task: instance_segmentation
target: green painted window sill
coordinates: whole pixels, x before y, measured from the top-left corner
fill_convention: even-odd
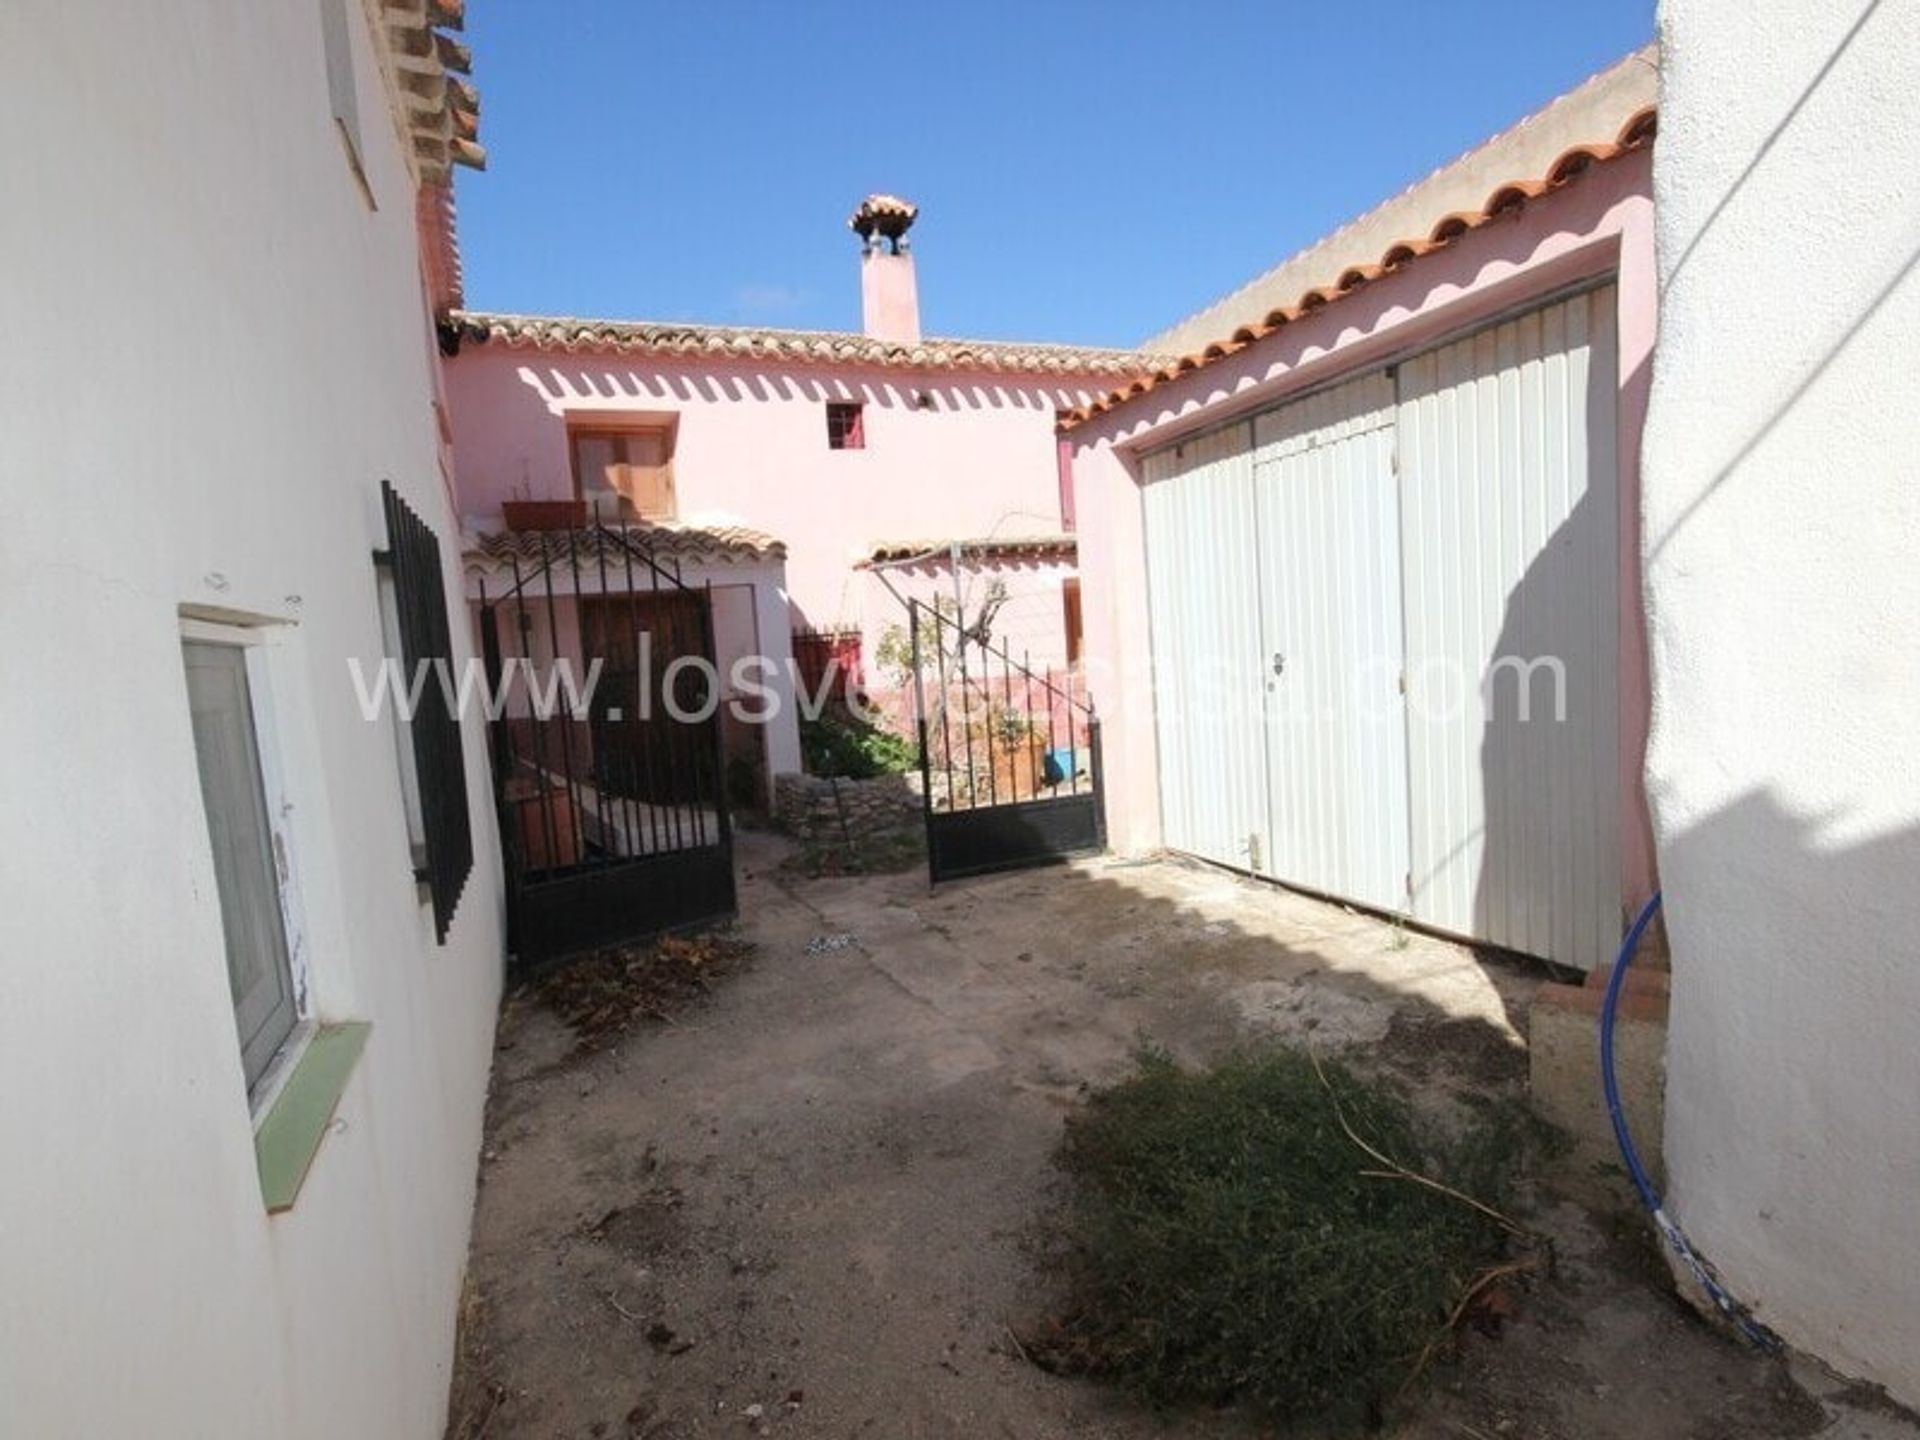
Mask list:
[[[355,1022],[321,1026],[314,1034],[255,1132],[255,1149],[263,1196],[270,1215],[291,1209],[370,1032],[370,1023]]]

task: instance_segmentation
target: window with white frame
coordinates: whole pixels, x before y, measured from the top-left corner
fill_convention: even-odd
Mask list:
[[[277,845],[262,760],[255,681],[246,632],[194,625],[182,639],[192,728],[221,914],[227,969],[248,1093],[257,1096],[275,1060],[294,1033],[301,1017],[281,877],[282,846]]]

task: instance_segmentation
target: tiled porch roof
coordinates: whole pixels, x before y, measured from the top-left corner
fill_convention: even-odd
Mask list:
[[[867,566],[919,561],[935,564],[947,562],[953,547],[958,545],[966,559],[1073,559],[1077,554],[1077,539],[1072,533],[1022,537],[997,537],[966,539],[925,539],[882,541],[873,544],[861,563]]]
[[[664,357],[931,370],[974,370],[1016,374],[1109,377],[1144,374],[1169,358],[1144,352],[1022,342],[942,338],[905,342],[878,339],[860,333],[519,315],[460,310],[448,318],[460,341],[559,351],[659,355]]]
[[[1653,96],[1658,59],[1651,47],[1633,54],[1540,112],[1331,236],[1300,252],[1226,299],[1148,343],[1193,343],[1196,327],[1218,323],[1217,339],[1163,364],[1085,406],[1062,412],[1058,428],[1065,432],[1185,374],[1217,363],[1371,282],[1446,247],[1469,232],[1509,215],[1617,156],[1652,144],[1657,126]],[[1519,163],[1524,154],[1553,157],[1536,173],[1505,171],[1509,177],[1485,192],[1485,201],[1459,206],[1460,190],[1494,163]],[[1309,270],[1323,278],[1286,303],[1271,305],[1276,290],[1307,280]],[[1451,196],[1442,214],[1418,208]],[[1557,152],[1542,148],[1545,143],[1561,144]],[[1227,334],[1237,312],[1243,319]]]
[[[637,565],[643,553],[664,561],[678,560],[714,563],[749,563],[785,559],[786,545],[764,532],[734,524],[705,525],[658,522],[617,526],[590,526],[577,529],[502,531],[467,535],[462,554],[468,571],[510,570],[517,561],[523,572],[548,560],[565,569],[570,565],[597,572],[604,558],[610,575],[616,567],[624,574],[630,551]]]

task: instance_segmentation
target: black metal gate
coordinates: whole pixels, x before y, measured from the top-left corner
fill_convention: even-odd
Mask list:
[[[910,600],[910,628],[930,878],[933,882],[1045,864],[1106,849],[1099,721],[1072,672],[1041,671],[938,609]]]
[[[581,529],[515,532],[490,543],[501,593],[479,588],[480,635],[491,702],[492,765],[507,878],[510,942],[519,963],[529,964],[731,916],[736,910],[731,831],[722,761],[711,591],[683,583],[678,560],[657,555],[641,531],[602,524]]]

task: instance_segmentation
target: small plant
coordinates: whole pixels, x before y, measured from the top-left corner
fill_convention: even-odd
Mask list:
[[[881,673],[892,686],[903,689],[912,685],[916,677],[912,662],[913,652],[912,638],[907,627],[898,623],[890,623],[881,630],[875,653],[875,662]]]
[[[1281,1424],[1309,1419],[1340,1430],[1373,1424],[1430,1359],[1469,1302],[1512,1267],[1497,1264],[1516,1229],[1495,1209],[1515,1171],[1518,1140],[1497,1117],[1458,1139],[1442,1140],[1420,1125],[1397,1093],[1293,1051],[1272,1051],[1233,1059],[1203,1074],[1184,1071],[1162,1054],[1147,1053],[1134,1076],[1098,1095],[1069,1126],[1060,1157],[1073,1186],[1064,1219],[1068,1314],[1027,1345],[1044,1363],[1116,1380],[1156,1403],[1242,1404]]]
[[[995,703],[988,723],[991,735],[1004,752],[1011,753],[1019,749],[1035,731],[1029,716],[1010,705]]]
[[[799,725],[804,767],[815,776],[860,779],[910,772],[919,766],[918,750],[912,742],[892,732],[850,716],[824,714],[815,720],[802,719]]]

